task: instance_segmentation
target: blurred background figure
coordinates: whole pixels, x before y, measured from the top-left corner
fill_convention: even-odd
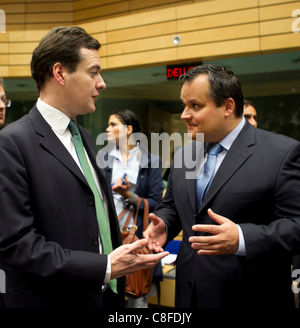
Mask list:
[[[0,100],[1,98],[0,105],[0,127],[2,127],[5,121],[6,107],[10,107],[11,105],[11,101],[6,99],[6,95],[4,89],[3,79],[4,78],[0,77]]]
[[[244,110],[243,114],[244,116],[249,122],[252,125],[256,128],[257,128],[257,112],[255,106],[251,101],[244,99]]]
[[[133,112],[129,110],[113,112],[109,119],[107,130],[107,139],[114,144],[111,150],[103,154],[107,167],[106,167],[109,179],[112,187],[114,201],[118,217],[127,205],[131,205],[137,208],[139,197],[146,198],[149,204],[149,213],[153,211],[162,198],[164,188],[162,178],[161,160],[158,156],[150,154],[140,141],[135,138],[141,130],[139,119]],[[133,298],[128,295],[128,307],[133,308],[148,307],[148,303],[147,299],[150,295],[139,298]],[[142,201],[137,220],[137,236],[142,239],[143,229],[143,218],[144,202]],[[153,272],[152,291],[157,283],[162,280],[162,268],[160,263],[154,267]],[[129,210],[119,221],[120,229],[122,229],[129,214]],[[128,227],[130,228],[133,224],[133,216]],[[126,181],[122,183],[124,176]]]

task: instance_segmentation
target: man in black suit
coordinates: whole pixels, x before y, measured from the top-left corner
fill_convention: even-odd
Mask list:
[[[100,74],[101,67],[99,53],[100,43],[79,27],[62,28],[54,28],[43,38],[33,54],[31,65],[32,75],[36,82],[40,95],[37,103],[26,116],[1,131],[0,136],[0,268],[6,275],[6,294],[0,294],[0,307],[54,307],[71,308],[98,307],[124,307],[124,275],[157,264],[165,254],[138,256],[134,254],[135,250],[147,245],[147,240],[142,240],[130,245],[121,246],[122,242],[110,187],[105,171],[97,167],[96,162],[97,149],[91,136],[83,127],[78,126],[83,143],[83,149],[93,183],[96,187],[93,191],[75,144],[70,122],[75,120],[76,116],[94,112],[97,96],[106,86]],[[103,205],[101,215],[96,215],[98,208],[95,203]],[[108,222],[108,228],[106,236],[100,234]],[[104,253],[107,245],[112,248],[112,252]],[[108,236],[108,243],[102,241]],[[97,219],[104,221],[98,224]]]
[[[215,164],[211,182],[204,194],[203,199],[199,196],[205,176],[201,168],[205,171],[208,160],[202,165],[195,179],[187,179],[186,173],[191,171],[190,166],[172,167],[166,194],[162,202],[151,216],[152,222],[145,233],[145,237],[150,239],[149,244],[151,249],[159,250],[183,229],[183,238],[177,260],[176,283],[176,307],[218,307],[245,308],[294,307],[291,274],[292,256],[300,252],[300,144],[294,140],[252,127],[243,116],[243,95],[239,81],[230,70],[211,65],[203,65],[188,71],[183,78],[181,97],[184,107],[182,118],[187,123],[188,131],[195,141],[197,133],[204,133],[205,154],[216,144],[221,145]],[[195,151],[196,147],[194,142],[176,153],[174,163],[180,159],[189,158],[183,154]]]
[[[4,78],[0,77],[0,128],[3,124],[4,125],[5,120],[6,108],[11,106],[11,101],[6,99],[6,95],[4,90],[3,79]]]

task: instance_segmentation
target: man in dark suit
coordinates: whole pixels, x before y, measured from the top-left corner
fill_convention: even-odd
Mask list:
[[[100,43],[79,27],[64,28],[54,28],[43,38],[33,54],[31,65],[32,75],[36,82],[40,95],[38,101],[29,114],[0,132],[0,269],[6,273],[6,294],[0,294],[0,307],[54,307],[73,308],[96,307],[124,307],[124,275],[157,264],[165,254],[138,256],[134,254],[135,250],[146,245],[148,241],[142,240],[130,245],[121,246],[122,242],[112,197],[110,185],[104,170],[98,168],[96,164],[97,151],[91,135],[84,129],[78,126],[89,171],[96,189],[92,189],[86,170],[80,158],[70,124],[79,115],[95,112],[95,103],[99,94],[106,86],[100,74],[101,66],[98,52]],[[98,208],[96,203],[101,205],[102,210],[101,215],[96,215]],[[109,228],[105,237],[102,233],[105,225]],[[112,251],[105,253],[108,244]],[[108,243],[104,241],[108,234]]]
[[[294,140],[252,127],[243,116],[243,97],[240,83],[230,70],[211,65],[203,65],[188,71],[184,77],[181,97],[184,107],[182,118],[187,123],[188,131],[195,140],[198,132],[204,134],[205,153],[209,151],[215,143],[221,145],[220,151],[216,156],[211,182],[203,197],[198,196],[201,192],[205,174],[197,174],[196,179],[187,179],[186,172],[191,172],[190,165],[180,167],[173,165],[168,182],[168,189],[162,202],[151,216],[152,222],[143,236],[150,239],[149,244],[151,249],[159,250],[183,229],[183,238],[177,259],[176,282],[176,307],[183,307],[255,308],[294,307],[291,274],[292,256],[300,252],[300,144]],[[174,162],[181,158],[189,158],[183,154],[196,150],[195,141],[177,153]],[[203,162],[204,172],[209,165],[208,160]]]
[[[6,108],[11,106],[11,101],[6,99],[6,95],[4,90],[3,79],[4,78],[0,77],[0,128],[3,124],[4,125],[5,120]]]

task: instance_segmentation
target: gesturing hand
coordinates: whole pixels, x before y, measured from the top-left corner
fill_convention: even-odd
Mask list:
[[[238,251],[239,239],[238,229],[235,223],[226,218],[214,213],[210,208],[208,211],[208,213],[211,219],[220,225],[196,225],[192,227],[193,231],[199,232],[203,232],[208,233],[213,235],[211,236],[193,236],[189,238],[189,242],[192,244],[191,247],[196,250],[198,250],[198,255],[217,255],[234,254]]]
[[[135,254],[135,250],[137,250],[147,246],[149,242],[145,239],[142,239],[130,244],[123,245],[114,250],[110,255],[111,263],[111,279],[118,278],[130,274],[134,273],[136,271],[153,267],[163,258],[169,254],[168,252],[162,252],[158,254],[151,254],[145,255],[139,254]]]
[[[143,235],[149,242],[148,247],[149,249],[154,251],[157,253],[162,252],[163,250],[162,246],[165,245],[167,238],[164,221],[152,213],[149,216],[151,223],[146,230]]]

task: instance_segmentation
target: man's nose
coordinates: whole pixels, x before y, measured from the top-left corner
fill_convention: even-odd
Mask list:
[[[106,84],[104,80],[100,74],[99,75],[100,79],[99,80],[97,83],[97,90],[102,90],[106,89]]]
[[[181,119],[184,120],[188,120],[192,118],[192,117],[190,113],[187,108],[187,106],[183,111],[181,115]]]

